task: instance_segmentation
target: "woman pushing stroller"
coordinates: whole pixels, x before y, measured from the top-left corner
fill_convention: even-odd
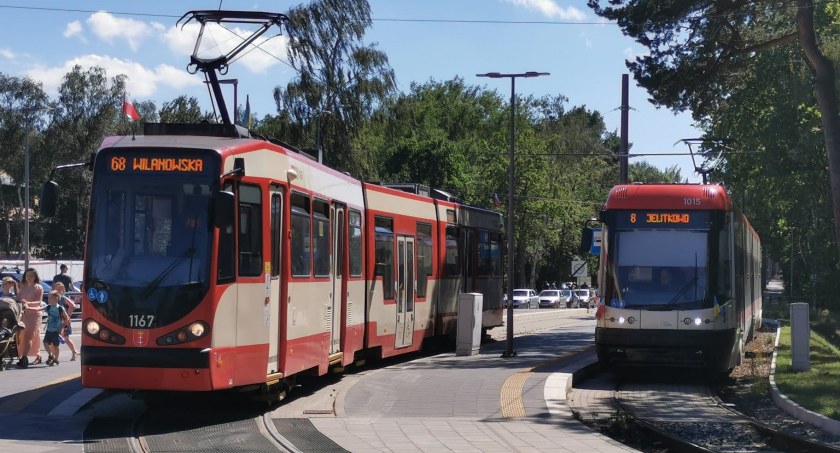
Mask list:
[[[28,268],[24,272],[17,299],[24,307],[23,318],[23,322],[25,326],[22,343],[19,348],[21,355],[17,365],[22,368],[26,368],[30,364],[28,357],[33,350],[36,358],[30,363],[33,365],[39,364],[43,361],[40,354],[41,340],[40,335],[42,320],[43,289],[40,283],[37,271],[33,268]]]
[[[22,314],[20,304],[12,298],[8,297],[4,294],[0,294],[0,371],[4,370],[7,366],[12,364],[14,360],[18,358],[18,346],[21,332],[24,326],[21,319]]]

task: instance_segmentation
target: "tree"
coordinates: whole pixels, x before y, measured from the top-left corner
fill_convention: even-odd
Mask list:
[[[209,112],[202,113],[198,100],[194,97],[189,97],[182,95],[171,101],[164,102],[160,110],[160,121],[164,123],[197,123],[213,121],[213,115]]]
[[[299,75],[284,87],[277,86],[273,92],[278,111],[285,113],[289,121],[288,136],[278,137],[292,143],[307,143],[315,147],[319,132],[322,137],[321,146],[327,150],[326,161],[333,167],[347,171],[363,179],[372,172],[366,150],[350,146],[351,141],[372,111],[395,87],[395,78],[385,53],[377,50],[375,44],[365,45],[362,41],[366,29],[371,26],[370,7],[366,0],[347,2],[339,0],[317,0],[307,5],[294,8],[289,12],[289,62]]]
[[[0,73],[0,163],[0,169],[12,178],[15,188],[14,193],[0,190],[0,219],[3,223],[3,250],[10,255],[14,246],[18,250],[22,250],[23,218],[23,210],[24,152],[27,130],[31,157],[41,139],[43,127],[43,115],[26,111],[27,108],[49,105],[49,100],[40,84],[28,78],[13,77]],[[30,201],[30,207],[35,204]]]
[[[109,79],[104,68],[93,67],[86,70],[76,65],[64,78],[59,90],[58,99],[50,116],[50,124],[46,131],[43,144],[34,161],[33,181],[43,181],[55,165],[88,161],[105,136],[116,132],[121,118],[123,95],[125,90],[124,75]],[[70,256],[81,256],[84,245],[84,230],[89,198],[90,174],[82,170],[59,172],[56,176],[62,187],[62,195],[59,199],[57,217],[45,225],[42,254],[49,257]]]
[[[677,183],[684,182],[679,167],[675,165],[662,170],[645,161],[630,164],[628,171],[629,181],[632,183]]]
[[[506,201],[510,115],[510,104],[506,105],[507,97],[480,87],[467,85],[461,78],[445,81],[413,84],[409,93],[393,96],[381,104],[354,142],[354,146],[370,149],[378,177],[384,181],[421,183],[453,192],[470,204],[506,213],[506,206],[495,206],[492,201],[495,195]],[[548,96],[543,98],[521,97],[516,100],[516,184],[514,190],[516,201],[516,265],[515,286],[533,286],[543,267],[550,270],[566,269],[579,240],[581,222],[595,213],[594,207],[605,199],[608,187],[602,184],[606,174],[616,172],[598,154],[608,154],[608,139],[601,115],[581,107],[566,109],[564,96]],[[576,155],[582,151],[590,153],[592,157]]]
[[[813,0],[796,0],[792,3],[745,0],[727,2],[639,0],[589,0],[588,5],[600,16],[617,21],[623,32],[647,48],[650,53],[627,63],[640,84],[648,90],[654,102],[678,110],[691,109],[695,119],[700,120],[716,110],[728,108],[732,87],[739,85],[744,73],[753,70],[753,63],[758,55],[774,48],[797,45],[801,51],[799,59],[790,63],[804,65],[813,72],[812,88],[818,105],[830,180],[835,231],[834,242],[840,251],[840,168],[840,125],[837,120],[840,115],[834,64],[825,54],[824,47],[836,33],[826,15],[836,6],[834,2],[818,3]]]

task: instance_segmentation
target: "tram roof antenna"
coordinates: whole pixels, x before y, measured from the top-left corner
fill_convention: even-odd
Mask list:
[[[725,143],[731,140],[724,138],[719,139],[715,138],[706,139],[702,138],[687,138],[676,141],[675,144],[682,142],[688,146],[695,172],[701,175],[703,179],[703,184],[708,184],[708,175],[714,171],[721,158],[724,149],[728,148]],[[702,165],[698,166],[695,159],[695,153],[693,152],[692,145],[701,145],[706,143],[721,144],[721,149],[714,160],[714,164],[709,167]]]
[[[233,124],[228,113],[217,74],[226,74],[230,63],[234,57],[240,53],[266,32],[273,25],[277,25],[281,30],[284,22],[288,23],[288,18],[285,14],[252,11],[215,10],[194,10],[186,13],[176,22],[176,26],[180,25],[182,29],[192,20],[199,22],[201,26],[190,62],[187,66],[187,71],[192,74],[203,71],[213,91],[213,96],[221,114],[223,124]],[[198,53],[207,23],[232,23],[258,25],[260,27],[255,30],[238,45],[226,54],[213,58],[199,58]]]

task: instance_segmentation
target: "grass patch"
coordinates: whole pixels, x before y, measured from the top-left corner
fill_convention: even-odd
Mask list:
[[[840,350],[812,329],[810,333],[810,369],[806,371],[793,371],[791,353],[791,328],[787,326],[782,328],[777,358],[775,380],[780,391],[798,404],[810,410],[834,419],[840,419]]]

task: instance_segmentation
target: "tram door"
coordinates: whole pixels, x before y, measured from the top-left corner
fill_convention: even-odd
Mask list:
[[[331,290],[330,301],[331,305],[328,309],[330,314],[330,354],[340,353],[341,335],[342,307],[346,307],[346,299],[347,293],[343,276],[345,251],[345,207],[340,204],[333,204],[330,217],[332,237],[331,278]]]
[[[271,374],[279,371],[279,359],[278,355],[280,339],[281,283],[280,277],[281,273],[283,235],[282,231],[283,219],[283,187],[272,185],[270,189],[270,217],[269,221],[270,229],[270,262],[266,266],[266,302],[264,319],[269,325],[269,358],[266,373]]]
[[[397,322],[395,335],[396,339],[395,348],[411,346],[413,342],[414,325],[415,283],[415,265],[414,238],[407,236],[398,236],[398,249],[397,298],[396,303],[397,307]]]

